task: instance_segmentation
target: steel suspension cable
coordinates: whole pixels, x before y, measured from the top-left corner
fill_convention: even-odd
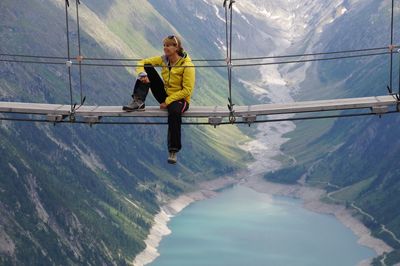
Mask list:
[[[80,0],[76,0],[76,8],[77,26],[78,44],[78,54],[77,58],[79,65],[79,73],[80,91],[80,104],[83,105],[85,98],[83,95],[82,75],[82,62],[83,58],[81,50],[81,44],[80,27],[79,10]]]
[[[236,121],[234,109],[233,110],[234,105],[232,99],[232,42],[233,38],[232,34],[233,28],[233,5],[235,2],[234,0],[230,0],[229,5],[228,7],[227,5],[227,1],[224,1],[226,22],[225,20],[226,27],[227,43],[226,42],[227,48],[227,57],[226,59],[228,75],[228,87],[229,91],[228,104],[228,108],[230,113],[229,118],[230,123],[234,123]],[[229,35],[228,32],[228,10],[230,11],[229,14]]]
[[[297,57],[302,57],[326,55],[337,54],[342,54],[360,52],[364,52],[382,50],[387,50],[389,47],[376,47],[374,48],[354,49],[350,50],[334,51],[322,52],[299,54],[280,55],[274,56],[268,56],[250,57],[232,58],[232,61],[244,61],[270,59],[275,59]],[[0,53],[0,56],[11,57],[31,58],[42,59],[53,59],[66,60],[69,58],[65,57],[52,56],[36,55],[14,54]],[[87,61],[112,61],[131,62],[143,60],[140,58],[97,58],[85,57],[84,60]],[[193,62],[226,62],[226,58],[224,59],[192,59]],[[400,46],[397,45],[392,48],[400,48]]]
[[[358,58],[365,57],[384,55],[390,54],[390,52],[381,52],[377,53],[371,53],[354,55],[333,57],[296,60],[285,61],[267,62],[254,63],[240,64],[233,65],[233,67],[246,67],[266,65],[290,64],[297,63],[314,62],[321,61],[326,61],[342,59]],[[61,62],[39,61],[20,60],[10,59],[0,59],[0,62],[20,63],[37,64],[43,64],[64,65],[66,64]],[[82,66],[103,67],[135,67],[142,66],[144,65],[130,64],[111,64],[89,63],[81,63]],[[172,66],[170,67],[190,68],[194,67],[195,68],[225,68],[228,66],[220,64],[222,65],[206,65],[184,66]]]
[[[229,46],[228,48],[229,43],[229,39],[228,26],[228,6],[227,4],[228,0],[224,0],[223,6],[225,10],[225,25],[226,41],[226,59],[222,61],[227,61],[229,57]]]
[[[327,61],[343,59],[357,58],[374,56],[391,54],[389,53],[391,52],[382,52],[378,53],[374,53],[355,55],[346,56],[330,57],[326,58],[308,59],[299,60],[283,61],[274,62],[260,63],[239,64],[232,66],[235,67],[244,67],[270,65],[288,64],[299,63],[312,62],[323,61]]]
[[[73,114],[74,110],[73,105],[72,86],[72,78],[71,71],[72,63],[70,57],[70,47],[69,28],[68,10],[69,6],[69,0],[65,0],[65,4],[66,24],[66,28],[67,48],[67,57],[68,61],[66,63],[68,70],[69,86],[70,94],[70,98],[71,114]]]
[[[394,32],[394,0],[392,0],[391,3],[391,24],[390,47],[390,66],[389,85],[388,89],[390,93],[393,93],[393,50]]]
[[[237,58],[233,58],[232,61],[260,60],[267,59],[275,59],[288,58],[299,57],[318,56],[322,55],[343,54],[350,53],[363,52],[367,52],[381,50],[388,50],[388,47],[375,47],[377,48],[373,48],[355,49],[338,51],[318,52],[314,53],[296,54],[283,55],[271,56],[250,57]],[[400,46],[396,46],[394,47],[398,47]]]
[[[231,69],[230,46],[229,32],[228,27],[229,29],[228,9],[229,11],[230,3],[228,6],[228,0],[224,0],[223,6],[225,11],[225,23],[226,43],[226,60],[225,58],[226,63],[228,80],[228,89],[230,93],[231,83]],[[228,108],[230,112],[231,114],[232,112],[231,99],[229,95],[228,98]]]
[[[316,120],[321,119],[349,118],[351,117],[374,116],[383,116],[391,114],[398,114],[398,110],[394,111],[389,111],[381,115],[373,113],[357,113],[349,114],[327,115],[308,116],[296,117],[283,118],[269,119],[263,119],[252,122],[249,124],[269,123],[273,122],[296,121]],[[16,118],[0,117],[0,121],[28,122],[38,122],[43,123],[62,124],[68,123],[81,124],[92,124],[84,121],[59,121],[55,122],[44,119],[26,118]],[[147,125],[145,126],[154,125],[168,125],[168,122],[160,121],[120,121],[122,122],[114,121],[102,121],[104,122],[92,123],[94,125]],[[181,124],[186,125],[213,125],[208,122],[185,122],[185,121]],[[234,124],[244,124],[248,125],[250,122],[242,121],[235,121]],[[222,122],[217,125],[232,125],[232,122]]]

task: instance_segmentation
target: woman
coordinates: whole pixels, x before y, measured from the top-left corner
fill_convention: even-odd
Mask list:
[[[182,48],[181,41],[178,37],[172,35],[163,40],[164,50],[164,55],[148,58],[140,61],[136,70],[138,78],[135,84],[131,103],[122,108],[126,111],[142,111],[145,107],[145,100],[150,87],[152,93],[160,105],[160,109],[168,109],[168,147],[169,153],[168,162],[174,165],[177,161],[177,154],[181,148],[181,125],[182,121],[181,116],[184,112],[188,110],[191,96],[195,83],[195,71],[194,66],[190,58]],[[162,81],[154,67],[156,66],[162,66]]]

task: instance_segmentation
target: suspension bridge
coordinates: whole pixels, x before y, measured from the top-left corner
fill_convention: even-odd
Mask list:
[[[309,101],[275,104],[266,104],[243,106],[236,106],[235,111],[235,116],[242,119],[237,122],[248,124],[264,121],[256,119],[265,116],[288,114],[311,113],[321,113],[334,111],[351,110],[366,110],[362,113],[357,113],[353,115],[381,115],[393,112],[397,112],[399,107],[399,102],[395,96],[382,96],[313,101]],[[106,117],[110,118],[135,117],[164,117],[168,116],[168,111],[162,110],[157,106],[146,107],[146,111],[128,112],[122,111],[121,106],[82,106],[74,111],[74,122],[80,121],[84,123],[95,124],[100,123],[102,118]],[[46,117],[41,121],[56,122],[61,122],[72,115],[70,105],[33,103],[11,102],[0,102],[0,113],[7,113],[37,115],[41,115]],[[222,124],[228,119],[231,114],[228,108],[221,106],[193,106],[190,110],[183,114],[183,117],[192,118],[205,118],[209,120],[206,123],[216,126]],[[309,116],[302,119],[317,118],[328,118],[328,116]],[[291,118],[282,118],[279,120],[288,120]]]
[[[400,95],[393,92],[393,57],[395,53],[400,53],[399,47],[393,44],[394,40],[394,0],[392,2],[391,34],[390,45],[386,47],[367,48],[339,51],[291,55],[238,58],[232,58],[232,42],[233,0],[224,0],[227,50],[226,59],[193,59],[194,62],[207,62],[194,67],[226,67],[228,72],[228,84],[229,94],[227,106],[193,106],[182,117],[195,118],[182,124],[209,124],[214,126],[226,124],[242,123],[246,124],[293,120],[333,118],[355,116],[380,115],[400,112]],[[375,56],[390,55],[390,73],[388,89],[389,94],[380,96],[296,102],[286,103],[276,103],[241,106],[233,104],[232,93],[232,69],[236,67],[245,67],[267,65],[299,63]],[[79,55],[73,58],[70,53],[69,21],[68,16],[69,0],[65,0],[67,52],[67,57],[59,57],[13,54],[0,54],[0,62],[36,64],[65,64],[68,70],[70,97],[70,104],[61,104],[10,102],[0,101],[0,113],[7,114],[18,114],[19,116],[10,117],[0,116],[0,120],[63,123],[67,122],[95,124],[166,124],[166,121],[115,121],[115,118],[127,118],[131,117],[152,118],[162,118],[168,115],[167,111],[160,110],[158,106],[148,106],[145,111],[129,112],[124,112],[120,106],[92,106],[84,105],[85,100],[82,89],[82,68],[94,66],[113,67],[138,67],[133,64],[97,63],[92,61],[116,61],[125,62],[136,61],[140,59],[90,58],[82,55],[80,39],[79,10],[80,1],[76,0],[76,11]],[[72,81],[71,70],[73,66],[79,66],[80,104],[73,103]],[[304,114],[296,117],[290,116],[273,118],[274,115],[283,115],[286,114]],[[253,62],[257,60],[264,60],[266,59],[279,60],[271,62]],[[247,60],[251,63],[232,63]],[[352,112],[342,113],[337,111],[351,110]],[[114,118],[112,121],[104,121],[104,118]],[[195,120],[200,117],[204,120]],[[218,63],[213,65],[208,62]]]

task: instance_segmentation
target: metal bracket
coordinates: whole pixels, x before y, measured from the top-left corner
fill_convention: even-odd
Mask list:
[[[243,116],[242,119],[243,122],[248,124],[249,126],[257,120],[257,116],[255,115],[246,115],[248,116]]]
[[[100,122],[101,118],[100,116],[84,116],[83,119],[85,123],[89,123],[91,127],[94,124],[96,124]]]
[[[83,62],[84,58],[84,56],[82,55],[78,55],[76,58],[76,59],[79,63]]]
[[[213,126],[214,126],[215,129],[216,127],[216,126],[220,125],[223,119],[222,117],[209,117],[208,120],[209,124]]]
[[[230,113],[229,114],[229,121],[232,125],[233,124],[236,122],[236,118],[234,108],[235,104],[233,104],[231,98],[228,98],[228,100],[229,102],[227,106]]]
[[[378,114],[381,119],[381,116],[389,111],[389,110],[388,106],[375,106],[371,107],[371,109],[372,113],[376,114],[377,116]]]
[[[47,114],[47,121],[52,122],[53,122],[54,127],[58,122],[62,122],[67,116],[65,115],[49,114]]]
[[[66,117],[66,115],[49,114],[47,114],[47,115],[47,120],[51,122],[59,122],[63,121]]]

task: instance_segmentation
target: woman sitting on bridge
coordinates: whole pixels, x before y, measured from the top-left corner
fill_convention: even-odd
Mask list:
[[[168,109],[168,147],[169,153],[168,162],[174,165],[177,161],[177,154],[181,148],[181,128],[182,120],[181,115],[188,110],[191,96],[195,83],[195,71],[194,66],[190,58],[182,48],[181,41],[178,37],[172,35],[163,40],[164,50],[164,55],[149,58],[142,60],[138,63],[139,67],[136,70],[138,77],[134,87],[131,103],[122,108],[126,111],[140,111],[144,110],[146,97],[150,88],[155,98],[160,104],[160,109]],[[162,81],[154,67],[156,66],[161,66]]]

